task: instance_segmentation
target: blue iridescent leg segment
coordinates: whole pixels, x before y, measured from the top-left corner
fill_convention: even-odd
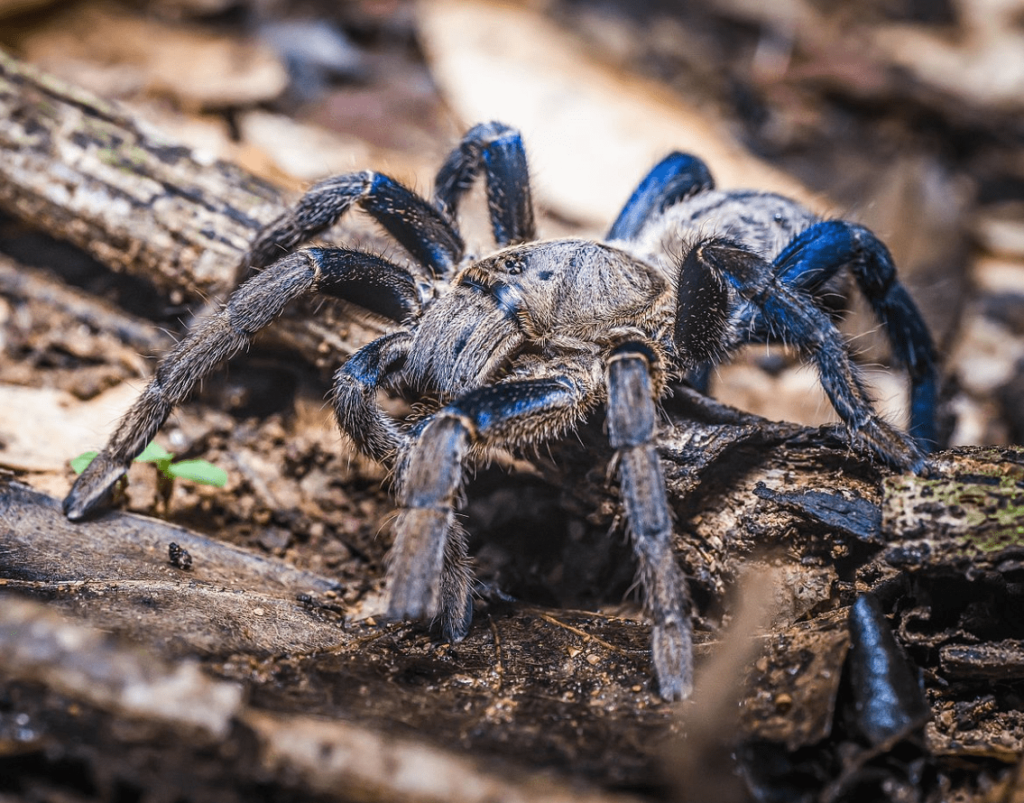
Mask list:
[[[535,223],[526,156],[521,136],[517,130],[498,122],[490,122],[477,125],[468,131],[459,144],[448,156],[436,175],[435,182],[434,202],[450,219],[454,220],[460,200],[483,168],[486,180],[488,207],[495,242],[501,247],[525,242],[535,239]]]
[[[616,348],[607,365],[608,407],[607,427],[611,446],[616,449],[622,497],[645,605],[653,621],[651,654],[661,695],[668,700],[689,697],[693,681],[692,607],[685,578],[672,550],[673,526],[664,477],[654,444],[656,413],[651,371],[654,358],[650,349],[641,343],[626,343]]]
[[[712,238],[696,245],[687,256],[681,269],[675,335],[679,359],[685,368],[719,360],[735,347],[749,340],[746,322],[757,320],[768,338],[793,344],[817,366],[823,388],[851,435],[893,468],[918,470],[923,462],[921,451],[914,441],[885,422],[875,412],[841,337],[828,315],[817,306],[812,295],[782,282],[775,266],[731,242]]]
[[[395,542],[389,556],[387,583],[389,619],[438,618],[442,635],[451,642],[461,640],[468,631],[472,614],[466,539],[455,520],[454,510],[463,479],[463,466],[474,447],[496,442],[509,445],[529,441],[528,435],[535,431],[562,431],[581,417],[586,393],[578,383],[565,378],[516,380],[475,390],[443,408],[418,427],[396,473],[401,480],[399,496],[403,508],[395,522]]]
[[[714,189],[714,180],[703,160],[688,154],[673,152],[656,165],[641,181],[625,205],[606,236],[607,240],[632,239],[637,235],[652,216],[660,215],[667,208],[696,193]]]
[[[263,230],[252,244],[242,263],[246,271],[262,268],[333,225],[355,204],[369,214],[403,246],[434,277],[448,276],[463,255],[464,247],[460,237],[446,217],[427,201],[388,176],[370,170],[333,177],[320,182],[307,192],[292,209],[288,210]]]
[[[339,426],[352,440],[360,452],[386,465],[392,466],[402,444],[404,435],[396,421],[382,409],[377,400],[378,391],[387,386],[389,377],[402,369],[412,343],[412,335],[406,332],[398,332],[381,337],[360,349],[335,373],[333,387],[333,405]]]
[[[922,448],[929,450],[935,447],[937,438],[935,419],[938,385],[936,350],[923,317],[906,289],[898,280],[894,263],[886,246],[866,227],[842,221],[823,221],[802,232],[775,260],[776,272],[782,282],[813,294],[840,269],[849,265],[860,289],[887,333],[895,360],[908,371],[911,383],[910,431]]]
[[[248,347],[255,335],[273,321],[293,299],[316,293],[335,295],[359,303],[371,311],[397,322],[418,313],[420,302],[415,280],[406,270],[371,254],[336,248],[309,248],[289,254],[239,287],[218,314],[202,321],[173,349],[163,357],[152,380],[121,421],[112,440],[78,478],[64,501],[64,513],[71,520],[83,519],[103,503],[116,482],[124,474],[133,459],[141,453],[174,408],[189,396],[196,385],[228,358]]]

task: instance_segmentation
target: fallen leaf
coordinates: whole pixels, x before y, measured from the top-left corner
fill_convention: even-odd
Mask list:
[[[695,108],[657,84],[616,71],[594,59],[581,43],[538,11],[481,0],[438,0],[417,6],[423,41],[435,78],[466,125],[495,118],[519,128],[524,133],[535,187],[541,202],[566,218],[604,227],[610,223],[639,180],[655,162],[672,150],[690,151],[704,159],[722,187],[755,187],[787,194],[820,209],[824,205],[798,182],[750,155],[726,130],[724,123],[706,110]]]
[[[58,389],[0,385],[0,465],[13,469],[29,471],[59,471],[66,468],[70,459],[85,451],[103,444],[116,421],[137,397],[140,389],[131,383],[123,383],[88,401],[81,401],[69,393]]]

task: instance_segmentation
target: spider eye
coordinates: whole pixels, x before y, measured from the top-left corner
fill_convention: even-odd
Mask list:
[[[520,275],[525,269],[525,263],[519,258],[509,258],[504,264],[505,271],[510,275]]]

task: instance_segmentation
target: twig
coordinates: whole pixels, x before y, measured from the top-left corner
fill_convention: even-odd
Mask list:
[[[583,638],[584,641],[591,641],[602,646],[612,652],[622,655],[629,655],[629,652],[585,631],[567,624],[544,612],[534,609],[532,612],[540,618],[549,623],[558,626]]]

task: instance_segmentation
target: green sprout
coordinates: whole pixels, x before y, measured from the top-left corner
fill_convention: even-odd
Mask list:
[[[165,514],[169,509],[169,505],[175,478],[222,488],[228,480],[227,472],[205,460],[174,460],[175,455],[165,449],[154,441],[150,443],[133,462],[152,463],[157,471],[157,487],[159,500],[162,502]],[[88,451],[70,460],[70,465],[76,474],[81,474],[99,453],[95,451]]]

